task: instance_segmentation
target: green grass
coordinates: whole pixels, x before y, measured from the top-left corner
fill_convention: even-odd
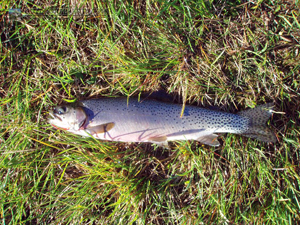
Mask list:
[[[75,10],[76,5],[69,3],[53,5],[49,2],[24,1],[20,3],[2,2],[0,9],[1,44],[0,77],[0,224],[243,224],[295,224],[300,221],[300,155],[300,93],[300,65],[300,17],[299,2],[275,0],[263,1],[205,1],[201,0],[151,1],[105,1],[97,2],[78,0],[76,14],[67,13]],[[174,96],[174,102],[198,105],[205,107],[216,106],[225,111],[234,112],[267,102],[275,102],[277,111],[270,124],[278,138],[277,144],[268,144],[230,134],[219,137],[222,145],[216,148],[208,147],[196,142],[171,142],[169,150],[150,144],[105,142],[77,136],[52,128],[47,122],[47,113],[50,108],[60,103],[105,96],[139,96],[143,93],[162,89]],[[22,14],[13,18],[8,9],[21,9]]]

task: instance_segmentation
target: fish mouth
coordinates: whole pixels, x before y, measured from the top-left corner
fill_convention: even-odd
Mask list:
[[[66,128],[62,128],[58,126],[57,125],[57,121],[58,119],[61,123],[62,121],[62,119],[58,116],[51,110],[50,112],[49,110],[49,116],[48,121],[50,124],[52,126],[57,129],[69,130]]]
[[[49,115],[53,118],[51,118],[48,120],[56,119],[60,120],[62,123],[62,119],[57,115],[53,112],[53,110],[51,110],[50,112],[49,110]]]

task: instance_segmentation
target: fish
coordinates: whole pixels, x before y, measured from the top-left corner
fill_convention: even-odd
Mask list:
[[[54,128],[65,130],[74,134],[104,140],[126,142],[149,142],[164,146],[170,141],[175,141],[194,140],[210,146],[219,147],[218,134],[225,133],[232,133],[255,139],[264,142],[276,142],[276,137],[273,133],[266,125],[273,112],[274,104],[268,103],[252,108],[241,111],[235,114],[216,110],[213,110],[191,105],[186,105],[183,110],[182,105],[174,103],[161,101],[150,99],[145,99],[140,101],[136,98],[104,98],[85,100],[80,101],[74,104],[59,105],[53,108],[49,113],[50,117],[48,121]]]

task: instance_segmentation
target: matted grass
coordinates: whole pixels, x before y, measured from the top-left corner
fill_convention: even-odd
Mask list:
[[[0,116],[0,219],[2,224],[264,224],[294,224],[300,221],[299,175],[300,121],[299,67],[300,13],[297,1],[206,1],[202,0],[150,1],[106,1],[96,2],[79,0],[62,3],[24,1],[20,3],[1,2]],[[156,90],[164,90],[174,97],[174,102],[198,105],[205,107],[215,106],[225,111],[234,112],[267,102],[275,102],[277,111],[269,124],[277,135],[278,143],[268,144],[231,134],[220,136],[221,146],[216,148],[208,147],[196,142],[171,142],[169,150],[149,144],[106,142],[77,136],[52,128],[47,122],[47,113],[50,108],[60,103],[105,96],[136,96]]]

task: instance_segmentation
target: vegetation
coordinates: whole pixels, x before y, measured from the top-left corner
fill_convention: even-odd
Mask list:
[[[22,1],[13,3],[5,0],[0,3],[1,50],[0,67],[0,223],[5,224],[295,224],[300,222],[299,172],[300,124],[300,76],[300,13],[298,1],[270,0],[243,0],[227,1],[223,0],[125,1],[113,0],[93,1]],[[130,97],[157,90],[164,90],[174,98],[174,102],[209,107],[213,106],[225,111],[234,112],[266,102],[275,102],[276,111],[269,125],[279,138],[276,144],[268,144],[231,134],[220,137],[221,146],[216,148],[208,147],[196,142],[172,142],[169,149],[149,144],[108,142],[80,137],[53,128],[47,122],[48,110],[58,104],[86,98],[124,96]]]

